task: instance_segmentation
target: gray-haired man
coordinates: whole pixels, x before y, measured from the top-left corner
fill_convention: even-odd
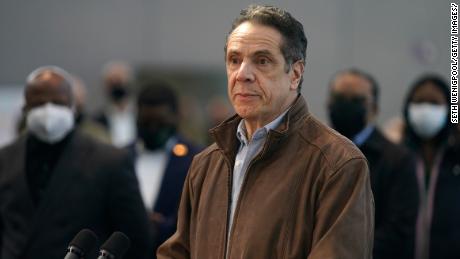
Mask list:
[[[160,247],[157,254],[159,258],[194,258],[198,259],[211,258],[315,258],[322,259],[329,258],[371,258],[373,233],[373,205],[367,163],[361,152],[349,141],[315,119],[308,111],[305,100],[300,93],[307,44],[302,25],[288,13],[280,9],[267,6],[249,6],[234,22],[226,43],[226,62],[229,98],[237,114],[211,130],[216,142],[195,157],[184,185],[176,233]]]

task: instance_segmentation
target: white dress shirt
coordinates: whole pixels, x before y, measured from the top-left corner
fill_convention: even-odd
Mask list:
[[[153,151],[148,150],[138,146],[138,155],[136,161],[136,173],[139,183],[141,195],[147,210],[152,211],[157,200],[161,187],[169,157],[171,149],[177,141],[175,138],[170,138],[167,142],[165,148]]]

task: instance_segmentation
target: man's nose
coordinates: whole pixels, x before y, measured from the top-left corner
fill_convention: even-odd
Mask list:
[[[253,82],[255,79],[252,63],[251,65],[250,62],[243,61],[241,64],[237,73],[237,78],[236,76],[237,81],[242,82]]]

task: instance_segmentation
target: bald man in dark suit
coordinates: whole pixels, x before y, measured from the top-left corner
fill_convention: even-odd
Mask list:
[[[129,155],[125,152],[99,142],[79,132],[74,126],[73,100],[71,92],[72,82],[66,71],[56,67],[43,67],[35,71],[28,77],[25,92],[25,104],[24,108],[27,124],[27,132],[11,144],[0,150],[0,259],[39,258],[55,259],[63,258],[69,241],[83,228],[89,228],[97,234],[103,243],[113,231],[122,231],[131,239],[132,245],[125,258],[147,258],[154,253],[150,247],[147,216],[141,199],[132,161]],[[86,257],[96,258],[96,249]]]

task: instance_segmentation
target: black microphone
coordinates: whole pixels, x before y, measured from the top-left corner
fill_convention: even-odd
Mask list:
[[[70,243],[68,249],[67,248],[67,253],[64,259],[81,259],[91,251],[97,241],[97,236],[91,230],[87,229],[83,229],[76,235]]]
[[[113,233],[107,241],[102,245],[99,253],[99,257],[96,259],[121,259],[126,252],[130,246],[130,242],[131,243],[129,239],[126,235],[121,232],[117,232],[119,231]]]

